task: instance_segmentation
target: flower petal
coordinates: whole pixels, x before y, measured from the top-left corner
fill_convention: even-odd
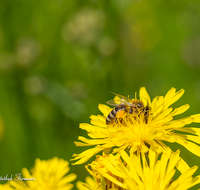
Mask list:
[[[200,146],[199,146],[196,144],[195,143],[184,140],[182,140],[179,138],[177,138],[176,141],[177,143],[183,146],[191,152],[197,156],[199,156],[200,158]]]
[[[107,117],[110,112],[112,109],[108,106],[103,104],[99,104],[98,109],[102,112],[105,117]]]
[[[139,93],[140,99],[144,104],[145,106],[148,105],[151,107],[151,100],[149,94],[147,92],[145,87],[141,87]]]
[[[71,164],[75,165],[82,164],[89,160],[92,156],[98,153],[104,149],[105,148],[94,147],[96,148],[92,148],[85,151],[79,154],[75,154],[72,156],[76,158],[71,159],[71,161],[75,160],[79,160],[76,162]]]
[[[183,89],[179,90],[181,91],[175,92],[176,90],[175,88],[171,88],[168,92],[164,98],[164,109],[165,109],[171,105],[179,99],[181,99],[179,98],[183,95],[184,91]]]

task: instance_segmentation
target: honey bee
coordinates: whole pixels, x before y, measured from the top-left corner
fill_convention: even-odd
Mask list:
[[[115,106],[111,112],[108,115],[106,119],[106,124],[111,124],[117,121],[117,119],[123,118],[122,117],[126,114],[124,113],[133,114],[136,116],[142,113],[144,114],[144,119],[147,124],[148,120],[148,116],[149,112],[150,109],[148,105],[146,106],[144,106],[143,102],[139,100],[133,99],[128,98],[130,97],[121,96],[123,95],[116,94],[116,99],[110,100],[106,102],[107,104]]]

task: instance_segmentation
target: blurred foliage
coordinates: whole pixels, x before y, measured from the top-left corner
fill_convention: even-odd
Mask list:
[[[89,122],[90,114],[99,114],[98,103],[103,103],[114,97],[109,91],[133,97],[141,86],[145,86],[153,99],[157,95],[164,95],[172,87],[186,90],[185,95],[173,106],[178,106],[189,103],[191,107],[187,114],[194,114],[200,111],[200,7],[200,0],[170,0],[166,1],[156,0],[47,0],[40,1],[36,0],[0,0],[0,110],[1,122],[0,129],[1,145],[0,157],[1,169],[0,176],[13,174],[21,171],[22,167],[31,168],[36,158],[47,159],[56,156],[69,160],[73,153],[79,153],[83,149],[75,147],[74,142],[79,135],[86,135],[78,127],[80,122]],[[191,166],[199,164],[199,158],[186,151],[181,149],[182,155]],[[83,180],[87,174],[84,170],[84,166],[71,166],[71,172],[78,173],[78,179]],[[200,173],[200,168],[196,174]]]

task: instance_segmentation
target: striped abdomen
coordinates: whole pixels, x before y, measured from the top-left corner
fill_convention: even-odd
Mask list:
[[[124,104],[120,104],[114,108],[108,115],[106,119],[106,124],[110,124],[114,122],[116,118],[116,116],[118,112],[123,110],[126,111],[127,110],[127,106]]]

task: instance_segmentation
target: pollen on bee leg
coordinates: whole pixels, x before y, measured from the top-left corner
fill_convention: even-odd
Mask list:
[[[117,112],[116,117],[117,118],[122,118],[125,114],[125,110],[121,110]]]

